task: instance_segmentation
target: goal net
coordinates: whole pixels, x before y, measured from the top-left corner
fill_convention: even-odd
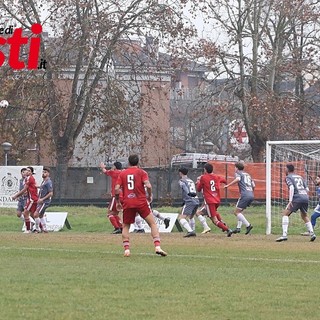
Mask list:
[[[268,141],[266,144],[266,228],[266,234],[277,233],[281,233],[282,213],[288,202],[288,189],[285,180],[286,173],[285,172],[287,163],[292,163],[295,168],[295,172],[304,178],[309,188],[309,208],[308,212],[309,218],[313,211],[317,203],[317,198],[315,190],[315,178],[320,172],[320,140],[302,140],[300,141]],[[306,231],[304,223],[300,216],[300,212],[290,214],[290,221],[289,232],[293,234]]]

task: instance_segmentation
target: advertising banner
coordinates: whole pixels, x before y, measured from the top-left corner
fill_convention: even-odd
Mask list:
[[[20,180],[21,178],[21,169],[27,166],[0,166],[0,207],[16,208],[18,201],[12,201],[11,196],[19,191]],[[42,181],[42,174],[43,166],[32,166],[34,169],[34,177],[36,181],[37,185],[40,185]]]
[[[170,223],[168,227],[169,228],[165,228],[164,222],[160,219],[159,218],[155,218],[156,222],[157,225],[160,233],[170,233],[172,230],[174,226],[178,216],[178,214],[170,213],[161,213],[162,216],[170,219]],[[142,219],[143,228],[146,233],[150,233],[151,231],[150,227],[148,225],[145,220]],[[134,224],[131,224],[129,231],[130,232],[134,232],[135,226],[134,228]]]

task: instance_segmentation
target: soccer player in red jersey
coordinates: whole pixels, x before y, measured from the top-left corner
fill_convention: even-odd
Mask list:
[[[36,184],[35,178],[33,177],[34,171],[33,167],[27,167],[26,170],[26,176],[23,189],[19,191],[19,192],[12,196],[12,199],[15,200],[25,193],[26,191],[27,193],[27,200],[23,213],[25,219],[26,229],[25,233],[31,233],[30,214],[32,215],[36,210],[37,206],[38,196],[38,192]]]
[[[111,194],[112,198],[107,210],[107,217],[114,228],[113,234],[120,234],[122,231],[122,223],[119,214],[119,212],[116,207],[115,194],[115,187],[117,179],[119,175],[122,170],[122,164],[117,161],[113,163],[113,168],[109,170],[107,170],[105,165],[104,163],[100,163],[100,167],[103,173],[106,175],[111,177]]]
[[[130,224],[135,222],[135,218],[137,213],[147,222],[150,228],[155,248],[155,253],[162,256],[166,256],[168,254],[162,250],[160,246],[160,238],[158,228],[157,226],[149,204],[152,202],[152,187],[147,172],[138,167],[139,159],[138,155],[130,155],[128,161],[129,163],[129,167],[121,172],[118,177],[115,188],[115,196],[118,211],[120,211],[123,205],[123,224],[122,237],[125,257],[130,257],[130,251],[129,232]],[[121,206],[119,195],[121,189],[123,193],[123,202]]]
[[[213,173],[213,166],[207,162],[204,166],[204,173],[196,183],[197,191],[203,193],[205,204],[209,217],[214,224],[218,227],[224,231],[227,231],[227,235],[229,238],[232,234],[232,230],[229,227],[219,220],[221,220],[219,213],[217,211],[221,201],[220,196],[220,183],[226,184],[227,183],[225,179]]]

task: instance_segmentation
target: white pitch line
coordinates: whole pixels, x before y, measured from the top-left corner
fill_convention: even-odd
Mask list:
[[[109,254],[122,255],[122,251],[107,251],[85,250],[77,250],[69,249],[51,248],[37,247],[33,248],[27,247],[13,247],[1,246],[0,250],[11,250],[28,251],[26,250],[33,251],[46,251],[50,252],[51,251],[72,253],[105,254]],[[226,258],[231,260],[254,261],[258,262],[262,261],[265,262],[288,263],[301,263],[320,264],[320,260],[283,259],[271,258],[247,257],[236,257],[228,257]],[[167,258],[189,258],[214,259],[214,260],[227,257],[220,255],[211,256],[205,255],[196,255],[174,254],[169,253]],[[132,256],[155,256],[155,253],[144,253],[132,252]]]

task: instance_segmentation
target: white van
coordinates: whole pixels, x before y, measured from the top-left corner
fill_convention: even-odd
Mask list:
[[[210,153],[206,154],[200,153],[182,153],[173,156],[171,162],[171,167],[178,167],[183,166],[191,168],[196,168],[203,167],[204,164],[209,161],[212,160],[231,162],[238,162],[239,160],[240,159],[236,156],[232,156],[220,155]]]

